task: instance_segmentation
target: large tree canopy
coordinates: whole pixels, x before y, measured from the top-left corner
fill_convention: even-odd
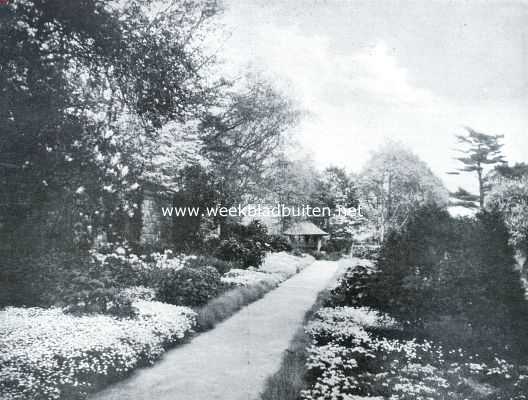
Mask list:
[[[125,219],[137,214],[142,182],[147,181],[179,191],[180,173],[188,167],[199,164],[213,172],[212,176],[223,180],[224,190],[234,199],[252,185],[257,186],[258,180],[286,129],[296,119],[287,99],[262,80],[243,80],[237,86],[212,73],[217,59],[206,48],[204,41],[215,27],[214,15],[220,10],[215,0],[185,1],[132,0],[124,2],[115,0],[15,0],[0,8],[0,73],[0,184],[8,190],[2,190],[3,232],[25,234],[21,228],[55,238],[57,243],[66,243],[74,225],[84,225],[85,230],[100,228],[110,232]],[[47,229],[31,230],[28,221],[46,225]]]
[[[379,150],[371,155],[370,159],[360,174],[362,197],[365,203],[365,211],[378,232],[380,239],[383,240],[387,232],[394,229],[398,230],[406,223],[413,210],[422,205],[431,204],[446,206],[448,202],[448,193],[440,179],[434,175],[427,165],[408,149],[396,142],[388,142]]]

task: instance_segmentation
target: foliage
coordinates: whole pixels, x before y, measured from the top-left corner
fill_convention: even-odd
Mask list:
[[[526,319],[526,304],[519,274],[515,267],[512,248],[508,244],[508,232],[498,213],[481,212],[475,220],[451,218],[446,211],[433,207],[425,207],[416,213],[402,232],[390,234],[383,246],[377,263],[378,271],[358,278],[355,272],[345,277],[347,282],[338,294],[341,304],[350,305],[363,304],[375,307],[415,326],[422,327],[445,317],[453,317],[470,324],[481,342],[488,342],[489,346],[502,347],[506,342],[510,346],[525,346],[522,336]],[[358,290],[365,291],[362,297],[358,296]],[[488,318],[491,313],[495,318]]]
[[[253,221],[247,226],[240,224],[226,224],[223,228],[218,247],[215,250],[214,255],[223,260],[235,262],[240,262],[244,268],[252,267],[257,267],[261,265],[267,248],[266,244],[268,241],[267,228],[258,221]]]
[[[196,314],[191,309],[154,302],[139,301],[134,304],[138,311],[137,319],[116,319],[109,316],[95,315],[79,317],[63,313],[60,309],[18,308],[9,307],[0,312],[3,323],[0,329],[2,340],[2,350],[0,354],[0,393],[3,400],[38,399],[83,399],[90,392],[123,377],[133,369],[151,364],[162,355],[166,347],[180,341],[190,333],[195,323]]]
[[[62,2],[54,0],[50,2],[15,0],[3,6],[1,14],[2,92],[0,151],[6,164],[9,189],[2,193],[4,210],[9,217],[5,228],[8,233],[23,237],[30,234],[45,246],[50,242],[56,246],[77,246],[72,240],[75,229],[88,236],[104,230],[109,237],[121,234],[115,231],[122,221],[137,212],[138,181],[149,169],[162,144],[181,142],[182,131],[189,131],[188,124],[202,112],[214,91],[199,73],[212,63],[200,48],[204,30],[217,8],[213,1],[193,2],[172,1],[160,10],[153,2],[134,0],[120,5],[113,1],[99,0]],[[172,166],[181,165],[186,156],[182,145],[170,161]],[[37,223],[46,230],[31,229]],[[37,211],[33,204],[42,204]],[[16,247],[16,238],[11,244]]]
[[[388,142],[381,149],[373,154],[360,174],[362,198],[362,212],[378,232],[379,239],[383,241],[387,233],[393,230],[398,230],[402,228],[416,209],[424,205],[436,204],[440,206],[448,205],[448,193],[439,178],[434,175],[427,165],[409,150],[398,143]]]
[[[486,197],[486,208],[492,210],[498,210],[503,216],[511,236],[510,241],[513,247],[517,250],[522,251],[525,255],[528,254],[528,173],[526,175],[518,178],[504,179],[492,185]]]
[[[222,192],[227,195],[224,204],[234,204],[242,200],[242,196],[261,194],[260,186],[271,169],[286,130],[297,122],[299,114],[292,102],[260,77],[248,75],[242,84],[225,93],[224,101],[216,103],[216,111],[210,111],[205,117],[201,126],[204,146],[203,154],[210,162],[214,175],[222,180]]]
[[[356,244],[352,244],[351,254],[355,257],[363,259],[373,260],[377,259],[379,252],[380,246],[378,245]]]
[[[215,203],[219,198],[225,204],[231,204],[243,194],[257,191],[287,128],[297,121],[297,113],[288,99],[261,78],[248,77],[230,83],[218,76],[216,57],[204,43],[217,28],[214,17],[221,9],[215,0],[192,1],[172,0],[161,6],[157,0],[131,0],[122,4],[116,0],[60,1],[13,0],[2,7],[0,28],[2,61],[0,122],[1,184],[8,189],[1,192],[1,213],[6,216],[0,232],[8,250],[26,251],[17,238],[30,238],[40,248],[89,249],[97,237],[105,237],[110,241],[135,240],[141,224],[142,191],[149,183],[175,191],[183,202],[199,200],[201,204]],[[188,221],[189,236],[180,242],[184,250],[190,244],[201,243],[203,221],[199,218]]]
[[[6,263],[7,267],[3,272],[4,282],[7,287],[4,305],[23,305],[27,306],[44,305],[60,305],[66,307],[73,312],[95,312],[116,314],[122,316],[133,315],[134,311],[131,305],[131,301],[121,294],[119,289],[123,287],[115,275],[90,256],[86,254],[53,251],[48,253],[22,259],[16,258]]]
[[[177,270],[169,269],[165,271],[157,289],[157,298],[163,302],[176,305],[197,306],[202,305],[219,294],[221,290],[221,276],[215,268],[208,266],[193,268],[185,267]]]
[[[478,132],[466,126],[467,135],[457,135],[457,139],[460,145],[465,147],[459,150],[464,156],[455,158],[464,165],[457,171],[466,172],[476,172],[478,178],[479,194],[474,195],[461,188],[457,192],[450,194],[457,200],[454,205],[472,208],[478,207],[483,208],[485,196],[487,189],[485,182],[485,174],[484,167],[502,164],[506,162],[501,152],[502,145],[499,140],[503,138],[503,135],[489,135]],[[450,174],[459,174],[459,172],[453,172]]]
[[[225,204],[224,193],[220,183],[220,179],[210,171],[204,167],[199,165],[193,165],[185,168],[177,174],[177,178],[178,189],[173,198],[173,204],[177,207],[194,207],[204,210],[209,207],[213,207],[219,204]],[[221,222],[221,218],[208,217],[200,214],[196,215],[181,215],[173,217],[172,232],[172,240],[175,248],[184,251],[194,251],[201,250],[201,246],[206,239],[209,225],[213,226]]]
[[[133,254],[128,254],[124,248],[119,247],[104,253],[78,253],[51,251],[46,254],[30,256],[22,260],[17,257],[7,260],[2,275],[3,284],[6,288],[2,305],[46,306],[57,305],[65,307],[72,312],[94,312],[109,313],[121,316],[134,315],[134,310],[131,304],[132,299],[123,293],[123,289],[139,285],[154,288],[164,279],[168,270],[179,270],[195,258],[191,256],[174,256],[169,250],[163,254],[153,253],[148,256],[139,257]]]
[[[352,265],[348,267],[338,281],[337,285],[331,291],[331,303],[328,305],[339,306],[361,306],[367,304],[375,304],[377,300],[371,297],[372,295],[371,285],[373,282],[373,276],[376,270],[370,262],[356,260]]]
[[[203,266],[209,266],[213,267],[222,275],[223,275],[239,265],[240,263],[222,260],[212,256],[207,256],[199,255],[195,257],[190,257],[186,260],[185,265],[190,268],[195,268]]]
[[[359,398],[380,399],[390,398],[408,400],[479,399],[486,398],[524,400],[528,382],[528,377],[520,366],[498,355],[475,354],[460,348],[446,348],[431,341],[393,337],[395,333],[405,334],[394,320],[373,310],[355,307],[321,308],[305,329],[313,341],[308,349],[307,374],[311,386],[301,392],[301,398],[306,400]]]
[[[286,238],[282,235],[269,235],[267,242],[269,246],[268,248],[273,252],[285,252],[290,251],[293,249],[292,248],[287,238]]]
[[[326,252],[331,253],[335,252],[345,254],[349,252],[351,248],[352,244],[352,240],[342,239],[334,239],[332,238],[325,241],[320,250]]]

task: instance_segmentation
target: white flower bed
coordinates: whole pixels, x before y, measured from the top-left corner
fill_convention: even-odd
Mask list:
[[[233,285],[238,286],[251,286],[260,283],[264,282],[268,282],[274,284],[279,284],[283,280],[281,276],[277,274],[270,274],[249,269],[245,270],[241,269],[232,269],[222,276],[221,281],[224,283]]]
[[[194,328],[196,315],[191,309],[157,302],[140,300],[133,304],[140,311],[136,319],[119,319],[105,315],[75,316],[65,314],[58,308],[45,309],[37,308],[18,308],[10,307],[0,312],[0,397],[4,400],[74,398],[67,393],[88,393],[95,383],[109,381],[123,375],[140,365],[151,363],[162,354],[166,345],[179,341]]]
[[[427,340],[405,340],[383,337],[370,332],[368,328],[397,327],[396,321],[366,308],[339,307],[321,309],[305,329],[313,341],[308,350],[307,368],[315,379],[311,387],[301,393],[302,400],[347,400],[363,398],[358,396],[366,395],[365,399],[418,400],[465,399],[495,398],[525,400],[528,387],[528,376],[523,369],[496,356],[493,360],[484,360],[478,355],[466,354],[462,349],[448,350]],[[487,390],[487,396],[482,396],[482,390]],[[486,385],[490,381],[497,386]]]
[[[278,284],[289,278],[314,262],[314,258],[308,255],[302,256],[301,257],[292,255],[284,252],[272,253],[267,254],[262,266],[258,269],[250,268],[246,270],[240,269],[232,269],[221,278],[222,282],[238,286],[249,286],[263,282],[268,282],[272,284]]]
[[[91,253],[95,260],[97,260],[102,266],[110,260],[118,260],[133,267],[133,268],[137,270],[157,268],[158,269],[172,269],[177,270],[183,268],[189,260],[196,258],[194,255],[176,254],[175,256],[171,250],[165,250],[164,253],[153,253],[148,256],[144,255],[140,257],[134,254],[127,254],[124,248],[118,248],[113,252],[105,254],[94,252]],[[147,258],[151,258],[151,261],[147,262]]]
[[[269,253],[267,254],[263,263],[259,270],[263,272],[276,274],[280,274],[288,278],[299,272],[311,264],[316,260],[310,255],[297,256],[284,252],[280,252],[278,253]]]

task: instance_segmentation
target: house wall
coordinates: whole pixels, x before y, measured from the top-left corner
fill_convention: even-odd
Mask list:
[[[145,190],[141,207],[141,213],[142,217],[140,235],[140,244],[158,247],[170,247],[171,243],[171,234],[172,218],[163,216],[161,207],[166,207],[171,205],[166,197],[152,191],[146,191]]]

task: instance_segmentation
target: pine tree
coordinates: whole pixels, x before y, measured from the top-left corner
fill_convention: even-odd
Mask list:
[[[487,188],[485,180],[484,170],[485,166],[492,166],[506,162],[501,152],[503,146],[500,142],[504,135],[489,135],[477,132],[471,128],[465,127],[468,132],[466,135],[456,135],[457,139],[462,148],[458,150],[464,155],[461,157],[454,158],[464,165],[456,171],[449,173],[458,175],[461,172],[467,172],[476,173],[478,178],[479,190],[479,194],[473,194],[464,189],[459,188],[457,192],[450,193],[452,197],[457,200],[453,205],[475,208],[479,207],[483,209],[485,195]]]

